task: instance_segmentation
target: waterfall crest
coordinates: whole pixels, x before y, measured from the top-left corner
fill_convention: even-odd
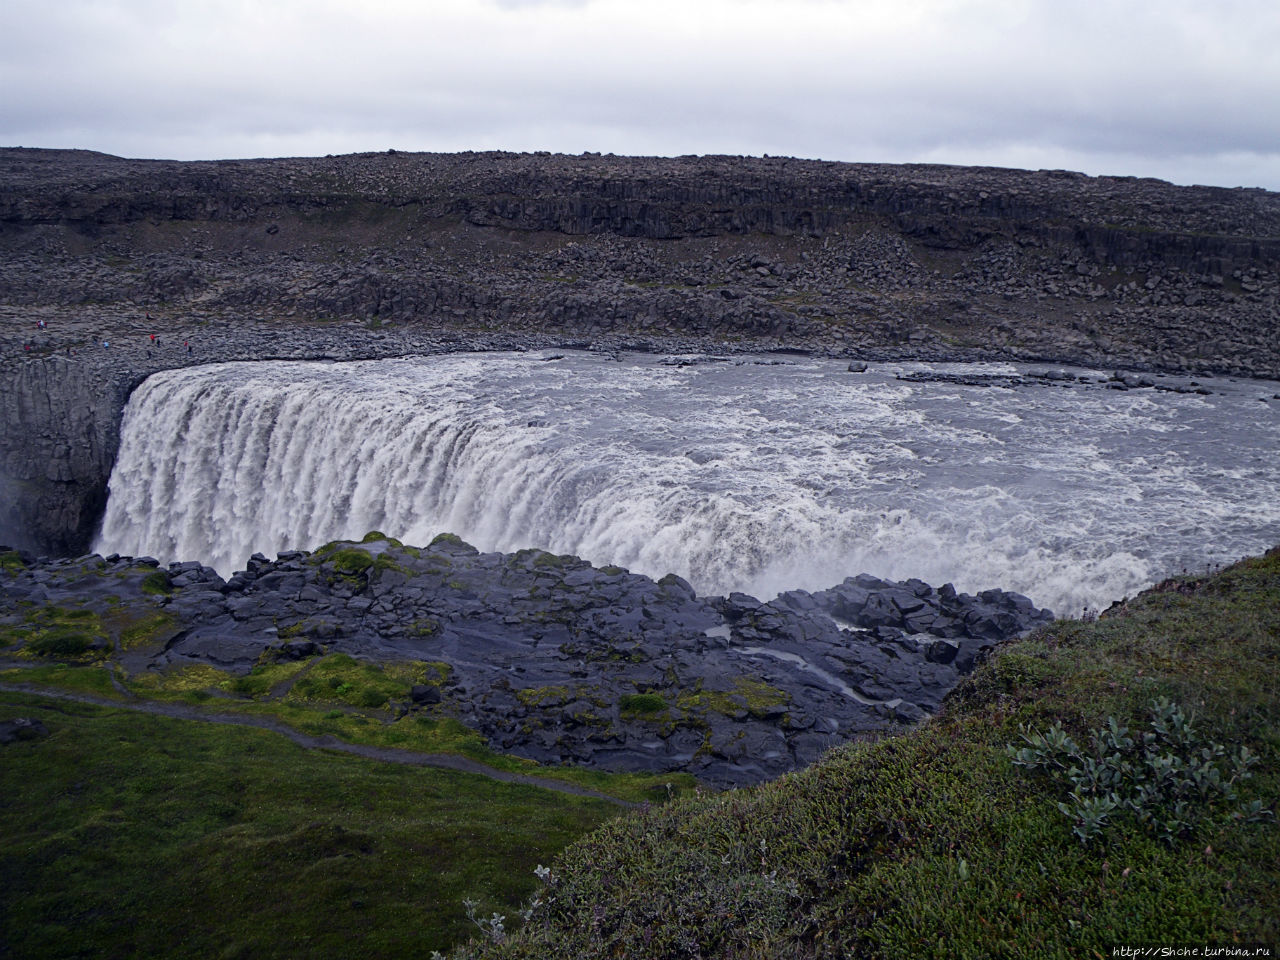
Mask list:
[[[821,589],[864,571],[900,580],[913,576],[971,591],[1000,585],[1066,614],[1111,602],[1182,566],[1253,552],[1280,538],[1280,472],[1244,448],[1235,464],[1213,462],[1225,430],[1263,451],[1280,447],[1280,428],[1242,401],[1217,407],[1199,398],[1123,397],[1102,389],[994,389],[898,382],[888,370],[854,379],[833,364],[665,366],[652,358],[623,363],[576,355],[554,363],[529,355],[462,355],[346,364],[279,362],[221,364],[157,374],[131,397],[96,550],[171,560],[199,559],[228,575],[256,552],[272,554],[378,530],[415,545],[448,530],[484,550],[547,549],[656,576],[677,572],[702,592],[746,591],[764,597],[789,588]]]

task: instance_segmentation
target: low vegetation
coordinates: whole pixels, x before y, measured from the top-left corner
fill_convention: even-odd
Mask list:
[[[463,899],[476,895],[509,911],[533,891],[535,869],[571,840],[620,812],[615,805],[461,773],[378,762],[299,748],[279,735],[255,729],[178,720],[0,692],[0,719],[19,716],[41,719],[50,735],[1,747],[0,793],[6,800],[0,831],[0,955],[12,958],[115,957],[182,958],[422,958],[467,936]]]
[[[157,570],[144,576],[141,585],[141,590],[146,593],[157,595],[167,595],[172,593],[173,589],[169,574],[165,571]]]
[[[169,719],[0,691],[0,720],[23,715],[42,720],[50,735],[1,747],[0,952],[7,956],[431,957],[434,950],[454,957],[1107,957],[1119,945],[1280,943],[1280,834],[1274,818],[1280,787],[1280,550],[1204,578],[1169,581],[1093,622],[1059,621],[1001,649],[956,689],[939,715],[905,736],[835,748],[817,765],[753,789],[706,795],[688,777],[549,770],[493,752],[457,719],[410,704],[412,687],[447,683],[447,666],[427,663],[371,664],[343,655],[270,660],[240,678],[208,666],[129,676],[108,652],[50,656],[55,662],[0,671],[0,679],[116,698],[134,696],[268,718],[303,732],[359,744],[460,753],[502,770],[558,776],[623,797],[664,802],[627,814],[608,804],[463,775],[304,750],[268,731]],[[676,713],[786,711],[786,696],[762,684],[727,690],[688,690],[675,699],[641,691],[619,700],[619,711],[660,724]],[[122,646],[124,610],[97,615],[34,607],[10,618],[7,655],[30,658],[32,640],[80,631]],[[522,703],[568,702],[582,691],[553,685],[520,691]],[[164,625],[128,621],[148,636],[163,636]]]
[[[53,659],[76,662],[84,662],[100,657],[109,644],[109,638],[99,614],[87,608],[68,608],[49,605],[27,609],[18,623],[0,629],[0,645],[17,648],[18,655],[30,658]]]
[[[476,940],[457,954],[468,958],[627,957],[1109,957],[1116,946],[1280,943],[1280,835],[1272,818],[1280,786],[1280,692],[1280,550],[1203,579],[1170,581],[1096,622],[1060,621],[1004,648],[959,687],[939,716],[904,737],[836,748],[815,766],[752,790],[681,798],[666,807],[611,822],[567,850],[542,875],[539,891],[518,913],[478,902]],[[1128,813],[1083,836],[1072,781],[1107,780],[1097,763],[1116,773],[1107,790]],[[1051,776],[1026,751],[1040,751],[1063,776]]]
[[[1224,745],[1201,738],[1188,714],[1165,698],[1153,702],[1149,730],[1132,730],[1112,717],[1091,735],[1091,747],[1085,750],[1056,722],[1044,733],[1024,733],[1022,738],[1028,746],[1006,748],[1014,765],[1045,772],[1069,790],[1057,806],[1073,823],[1074,832],[1086,844],[1101,836],[1112,820],[1126,815],[1167,843],[1192,837],[1203,824],[1228,811],[1233,819],[1257,822],[1273,819],[1275,814],[1258,799],[1236,806],[1239,784],[1252,776],[1250,769],[1259,759],[1245,744],[1230,753]]]

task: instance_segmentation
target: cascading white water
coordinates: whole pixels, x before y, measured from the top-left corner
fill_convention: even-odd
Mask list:
[[[1020,591],[1063,614],[1106,604],[1184,566],[1201,567],[1262,549],[1280,539],[1280,417],[1246,388],[1222,383],[1211,397],[1102,390],[1101,386],[999,388],[901,382],[885,367],[855,376],[834,363],[663,365],[648,357],[619,362],[578,354],[554,362],[522,354],[453,356],[341,364],[272,362],[224,364],[158,374],[138,388],[127,409],[98,551],[204,561],[228,575],[254,553],[306,548],[377,529],[416,545],[448,530],[488,551],[535,546],[660,576],[675,571],[706,593],[739,589],[765,597],[792,587],[822,588],[863,571],[894,578],[917,577],[971,591],[996,586]]]

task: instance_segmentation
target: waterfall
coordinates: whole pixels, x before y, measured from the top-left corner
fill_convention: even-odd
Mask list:
[[[451,531],[485,551],[537,547],[658,576],[675,571],[704,593],[743,590],[763,597],[788,588],[820,589],[857,573],[955,583],[962,591],[1004,586],[1064,613],[1104,604],[1182,566],[1258,550],[1277,539],[1278,468],[1244,448],[1235,464],[1213,464],[1222,431],[1233,430],[1262,451],[1280,446],[1276,423],[1257,419],[1248,405],[1214,407],[1202,398],[1119,397],[1110,391],[1049,388],[998,390],[897,382],[888,371],[854,380],[833,365],[671,367],[649,360],[623,364],[581,355],[550,363],[535,356],[498,354],[344,363],[261,362],[220,364],[156,374],[138,388],[126,409],[119,452],[96,550],[171,559],[199,559],[228,575],[256,551],[268,554],[381,531],[414,545]],[[1222,425],[1184,431],[1193,417],[1219,417]]]

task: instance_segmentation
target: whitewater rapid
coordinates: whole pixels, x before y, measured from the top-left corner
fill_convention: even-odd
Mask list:
[[[265,362],[220,364],[155,374],[136,390],[126,410],[97,552],[203,561],[227,576],[250,557],[381,531],[414,545],[452,531],[483,550],[547,549],[656,576],[675,571],[702,592],[772,595],[786,588],[822,589],[863,571],[898,580],[913,576],[971,592],[995,586],[1018,591],[1066,616],[1106,605],[1172,573],[1224,563],[1280,542],[1280,407],[1275,384],[1204,379],[1210,395],[1108,390],[1102,385],[996,387],[901,381],[899,372],[1016,372],[1012,365],[882,364],[856,375],[836,361],[745,359],[678,366],[645,356],[608,357],[571,353],[557,360],[542,354],[459,355],[350,363]]]

